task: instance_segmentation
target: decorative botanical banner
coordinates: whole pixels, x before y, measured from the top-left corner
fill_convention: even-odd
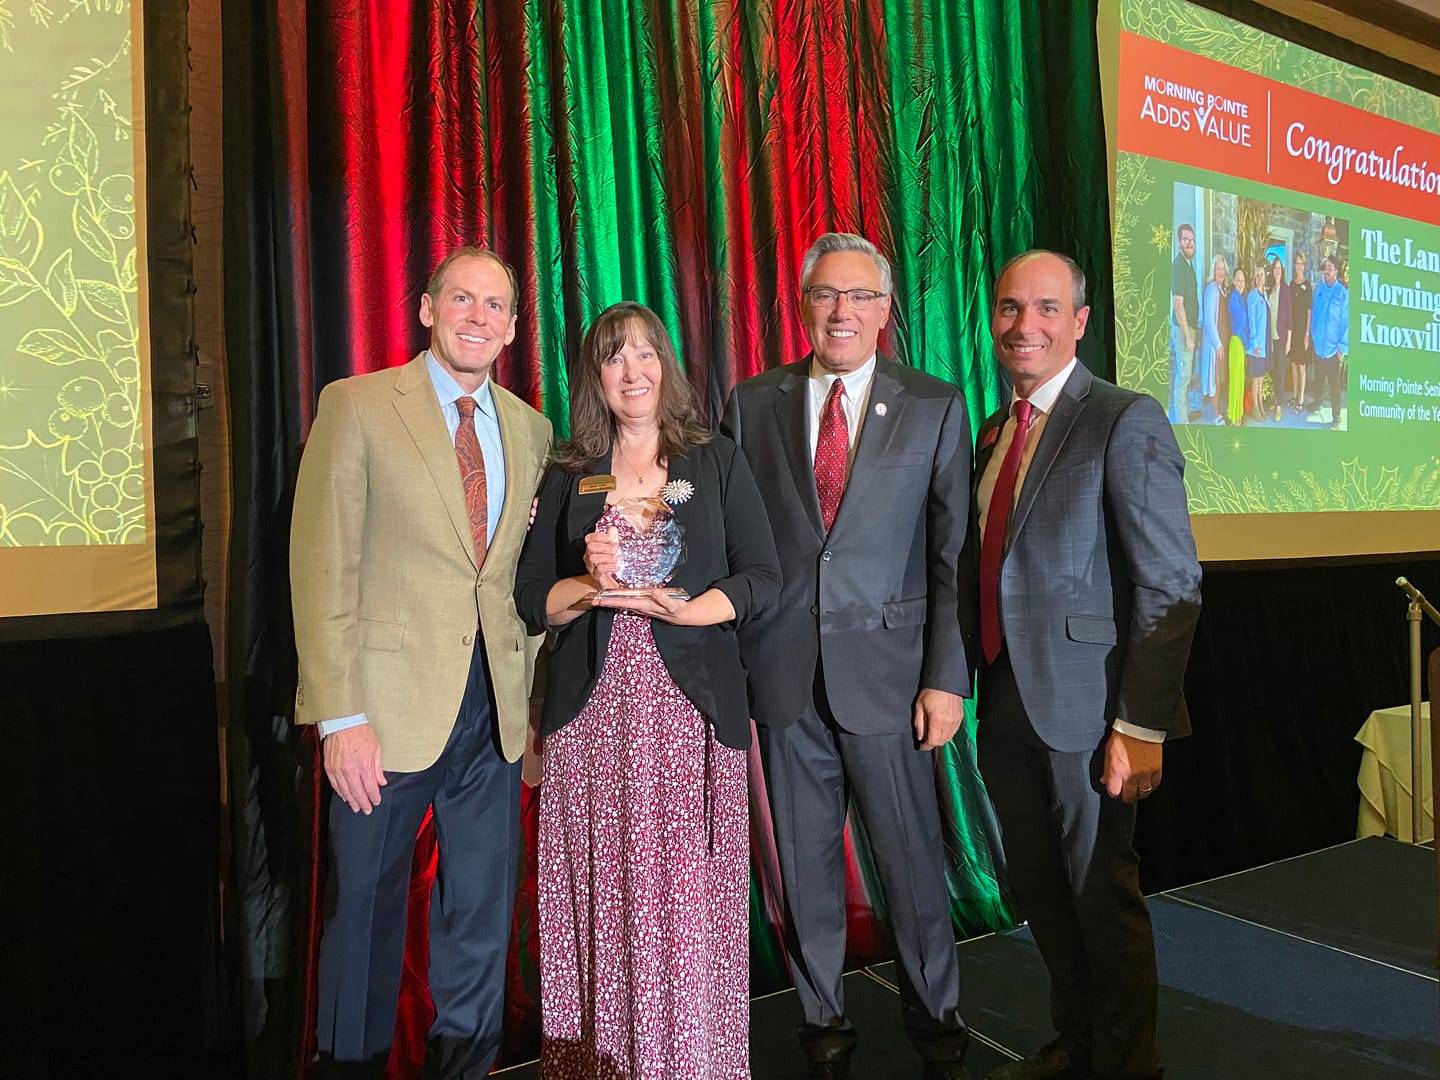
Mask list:
[[[1096,282],[1087,356],[1098,371],[1109,368],[1109,248],[1093,7],[1028,0],[807,0],[801,3],[572,0],[503,3],[330,0],[297,7],[279,0],[233,0],[226,13],[228,350],[236,412],[237,506],[231,677],[236,842],[252,1032],[277,1030],[278,986],[301,985],[309,973],[288,968],[313,940],[317,910],[296,911],[294,866],[306,858],[274,826],[284,765],[308,752],[283,721],[291,671],[283,528],[289,474],[321,386],[334,378],[404,362],[427,343],[415,313],[426,276],[452,244],[481,241],[517,266],[521,283],[518,335],[497,364],[497,377],[567,430],[566,369],[589,319],[614,300],[638,299],[659,311],[713,419],[734,382],[805,353],[797,312],[801,254],[827,228],[862,232],[894,257],[897,289],[888,347],[906,361],[963,387],[976,426],[1001,400],[988,329],[991,275],[1005,257],[1037,243],[1073,252]],[[996,868],[993,823],[973,759],[973,715],[965,737],[938,757],[953,919],[962,933],[1009,922]],[[785,984],[774,863],[762,801],[755,800],[751,971],[757,993]],[[523,883],[517,908],[506,1062],[533,1054],[537,1030],[532,878]],[[848,834],[852,964],[885,955],[884,911],[863,829]],[[426,1018],[422,963],[411,967],[395,1070],[408,1076]],[[533,804],[526,803],[527,846],[533,838]]]
[[[1166,401],[1186,462],[1190,506],[1203,560],[1430,550],[1440,522],[1440,235],[1440,97],[1326,56],[1181,0],[1109,0],[1116,69],[1107,79],[1115,105],[1115,279],[1118,381]],[[1183,360],[1171,358],[1188,347],[1172,308],[1185,305],[1192,337]]]
[[[6,68],[6,92],[0,108],[0,572],[13,586],[0,593],[0,616],[153,607],[156,601],[152,490],[146,420],[149,410],[148,359],[136,176],[143,152],[138,41],[139,9],[125,3],[55,5],[0,3],[0,60]]]

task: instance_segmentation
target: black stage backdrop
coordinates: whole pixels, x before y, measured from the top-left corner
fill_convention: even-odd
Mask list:
[[[1140,812],[1137,830],[1143,885],[1147,893],[1244,869],[1352,839],[1357,825],[1359,746],[1352,738],[1373,709],[1409,703],[1407,599],[1393,581],[1402,574],[1432,598],[1440,595],[1440,562],[1430,553],[1406,559],[1357,565],[1306,564],[1245,570],[1206,568],[1202,609],[1185,684],[1195,734],[1166,747],[1163,785]],[[1422,634],[1423,656],[1440,644],[1440,630],[1427,623]]]
[[[30,1080],[99,1076],[156,1080],[225,1074],[221,1043],[234,1041],[220,947],[219,889],[221,792],[212,647],[202,608],[192,295],[186,15],[184,0],[148,0],[144,13],[149,299],[159,605],[154,611],[0,620],[0,740],[6,772],[0,787],[0,931],[4,941],[0,990],[0,1074]]]
[[[284,82],[306,67],[306,18],[303,6],[226,0],[221,5],[224,45],[224,255],[226,344],[232,414],[234,498],[229,586],[227,781],[231,844],[225,889],[227,946],[241,1035],[244,1075],[255,1078],[305,1075],[301,1051],[308,1008],[305,975],[317,959],[305,950],[314,933],[316,883],[311,879],[318,815],[315,747],[291,723],[297,677],[288,578],[290,505],[300,452],[301,408],[295,358],[309,354],[308,281],[296,279],[296,268],[308,259],[307,229],[302,215],[304,180],[288,169],[287,141],[304,126],[287,112]]]
[[[219,779],[212,652],[207,625],[200,621],[148,632],[7,644],[0,651],[5,757],[3,828],[9,838],[0,869],[0,925],[5,940],[0,990],[0,1075],[31,1080],[107,1077],[161,1080],[223,1075],[216,1052],[222,1040],[230,1042],[218,937]]]

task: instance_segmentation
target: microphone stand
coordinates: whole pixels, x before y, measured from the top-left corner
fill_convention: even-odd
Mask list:
[[[1412,771],[1412,843],[1420,845],[1424,813],[1423,798],[1422,703],[1421,621],[1426,615],[1440,627],[1440,612],[1402,575],[1395,582],[1408,596],[1407,619],[1409,626],[1409,647]],[[1431,701],[1431,725],[1436,721],[1436,702]],[[1435,734],[1432,730],[1432,750],[1437,750]]]
[[[1412,842],[1420,844],[1420,829],[1423,818],[1423,800],[1420,735],[1421,665],[1421,619],[1423,614],[1440,626],[1440,612],[1402,575],[1395,582],[1408,596],[1407,620],[1409,624],[1409,653],[1411,677],[1412,761]],[[1432,779],[1440,781],[1440,701],[1435,700],[1432,692],[1431,722]],[[1436,874],[1437,927],[1440,927],[1440,844],[1436,844]],[[1431,690],[1436,690],[1436,679],[1431,679]],[[1437,941],[1437,959],[1440,959],[1440,941]]]

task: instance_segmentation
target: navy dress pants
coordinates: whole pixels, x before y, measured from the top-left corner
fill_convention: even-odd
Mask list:
[[[429,904],[429,986],[437,1013],[428,1035],[425,1076],[437,1080],[477,1080],[487,1075],[498,1052],[502,1035],[505,967],[516,883],[520,769],[501,755],[483,649],[477,641],[465,694],[450,738],[434,765],[417,773],[387,772],[380,803],[369,815],[356,813],[332,794],[329,810],[331,876],[320,961],[317,1036],[321,1060],[340,1075],[380,1075],[393,1042],[404,952],[410,876],[417,832],[427,809],[433,806],[439,862]]]

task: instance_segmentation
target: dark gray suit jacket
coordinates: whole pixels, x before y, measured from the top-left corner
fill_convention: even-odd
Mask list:
[[[822,661],[826,695],[837,723],[857,735],[910,731],[913,699],[921,687],[969,696],[972,687],[975,596],[967,540],[970,534],[971,446],[969,416],[957,387],[880,356],[875,373],[847,487],[828,538],[824,532],[815,485],[807,422],[809,358],[765,372],[734,387],[721,428],[748,457],[773,527],[783,580],[779,603],[740,629],[740,646],[748,673],[752,715],[759,724],[783,725],[796,721],[810,702],[817,657]]]
[[[1199,610],[1201,578],[1183,484],[1183,459],[1161,405],[1150,396],[1118,388],[1077,364],[1049,416],[1022,484],[1011,525],[1011,541],[1000,570],[1000,615],[1011,664],[1024,707],[1037,734],[1055,751],[1079,752],[1096,748],[1114,718],[1179,737],[1191,731],[1181,688]],[[984,474],[1009,404],[988,418],[977,433],[976,478]]]

